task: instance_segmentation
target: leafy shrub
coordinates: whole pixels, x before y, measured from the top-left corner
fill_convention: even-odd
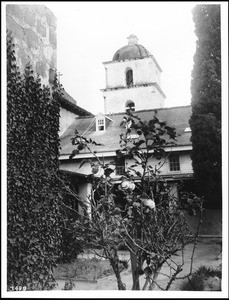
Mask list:
[[[73,289],[75,286],[74,282],[72,280],[68,280],[67,282],[66,280],[63,290],[73,290]]]
[[[60,254],[58,259],[58,263],[68,263],[72,262],[77,258],[79,254],[83,252],[84,249],[83,248],[80,241],[77,238],[74,233],[74,231],[69,229],[71,227],[68,227],[68,229],[63,229],[61,230],[62,234],[62,236],[60,248]]]
[[[93,160],[82,160],[80,167],[87,161],[91,164],[92,172],[89,176],[92,184],[92,191],[88,198],[91,208],[91,213],[86,206],[79,220],[75,221],[75,229],[84,244],[95,250],[100,246],[104,250],[103,256],[109,260],[115,274],[119,290],[125,290],[126,286],[122,281],[120,274],[120,260],[118,256],[118,251],[124,244],[131,253],[131,262],[133,278],[133,290],[140,290],[139,276],[146,275],[146,281],[142,289],[148,288],[153,289],[162,266],[166,263],[170,266],[171,272],[166,288],[167,291],[177,276],[181,272],[184,262],[176,263],[172,260],[172,255],[184,250],[185,245],[194,242],[198,234],[199,224],[196,236],[191,236],[184,211],[189,209],[202,211],[202,199],[198,197],[187,198],[190,194],[184,194],[181,201],[171,193],[171,188],[166,179],[160,175],[160,170],[165,163],[168,155],[164,148],[175,145],[177,134],[175,128],[167,125],[165,121],[159,120],[155,115],[151,120],[146,121],[129,111],[120,124],[125,129],[120,136],[119,147],[116,151],[116,156],[121,159],[131,160],[133,164],[128,166],[123,174],[119,179],[120,184],[115,187],[115,183],[110,176],[117,166],[115,161],[108,163],[103,162],[90,147],[99,144],[91,139],[81,135],[75,129],[75,137],[71,139],[72,144],[76,146],[69,158],[70,159],[78,155],[80,151],[86,148],[91,152],[96,160],[96,165],[103,169],[104,173],[101,177],[95,175],[97,171]],[[133,140],[131,136],[138,137]]]
[[[214,277],[216,276],[221,279],[222,275],[222,274],[221,270],[215,269],[210,267],[200,266],[196,272],[194,272],[190,280],[186,282],[185,282],[181,288],[183,290],[196,291],[200,291],[204,290],[205,283],[204,281],[210,277]]]

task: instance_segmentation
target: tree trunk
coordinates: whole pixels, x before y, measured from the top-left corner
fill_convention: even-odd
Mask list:
[[[117,280],[118,290],[126,290],[126,285],[122,282],[119,269],[118,260],[119,262],[117,251],[115,251],[113,259],[110,259],[110,262],[114,271],[115,275]]]
[[[131,264],[132,274],[133,283],[132,290],[140,290],[139,276],[137,268],[137,260],[135,255],[130,251]]]
[[[124,283],[122,282],[119,269],[118,264],[112,264],[112,267],[113,269],[117,280],[118,290],[126,290],[126,287]]]
[[[149,289],[149,290],[153,290],[156,284],[155,285],[155,281],[156,281],[159,274],[159,272],[161,268],[160,268],[154,273],[153,278],[153,282],[150,284]]]
[[[117,280],[118,290],[126,290],[126,285],[122,282],[119,270],[118,269],[115,273],[116,278]]]

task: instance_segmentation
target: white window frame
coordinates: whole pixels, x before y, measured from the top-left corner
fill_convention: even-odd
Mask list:
[[[101,131],[105,131],[105,118],[103,117],[99,117],[98,119],[97,117],[96,124],[96,131],[101,132]]]
[[[170,172],[179,172],[181,171],[180,164],[180,158],[179,153],[170,153],[169,158],[169,168]]]

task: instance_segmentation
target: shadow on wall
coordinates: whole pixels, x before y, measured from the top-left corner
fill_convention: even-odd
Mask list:
[[[222,211],[220,210],[204,210],[203,215],[203,222],[201,225],[199,234],[202,235],[212,235],[221,237],[222,235]],[[194,216],[191,216],[187,213],[186,215],[188,223],[190,227],[192,233],[195,233],[196,230],[198,225],[200,216],[198,214]]]

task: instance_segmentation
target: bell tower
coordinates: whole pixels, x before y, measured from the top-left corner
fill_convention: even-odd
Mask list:
[[[144,110],[164,107],[165,94],[163,92],[160,86],[160,78],[162,70],[153,55],[144,47],[138,43],[138,38],[132,34],[128,38],[128,45],[121,48],[114,54],[112,61],[103,62],[105,68],[106,78],[106,88],[101,90],[104,98],[104,108],[105,114],[125,112],[130,107],[134,110]]]

